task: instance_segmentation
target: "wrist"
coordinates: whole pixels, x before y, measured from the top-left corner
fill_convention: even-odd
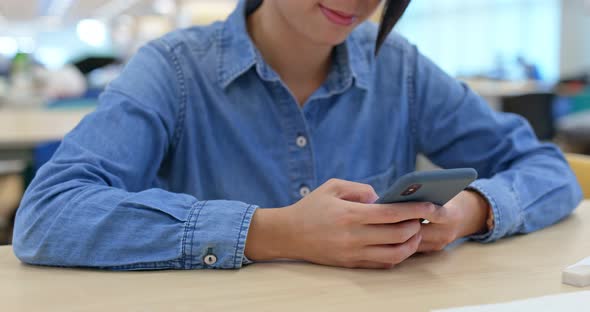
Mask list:
[[[489,229],[487,223],[491,208],[487,200],[480,194],[477,192],[468,190],[461,193],[461,197],[462,209],[466,212],[465,229],[463,234],[462,232],[462,237],[486,233]]]
[[[271,209],[258,209],[253,216],[246,243],[245,256],[252,261],[266,261],[280,259],[296,259],[294,247],[296,246],[293,231],[291,212],[290,207],[285,208]]]

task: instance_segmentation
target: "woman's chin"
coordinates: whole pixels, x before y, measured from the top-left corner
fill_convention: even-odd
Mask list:
[[[314,36],[316,40],[313,40],[324,45],[337,46],[343,43],[347,38],[349,34],[350,33],[344,33],[346,34],[339,33],[341,34],[326,34],[320,37],[316,35],[317,36]]]

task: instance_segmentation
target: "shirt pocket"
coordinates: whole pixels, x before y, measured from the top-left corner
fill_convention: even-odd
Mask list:
[[[394,181],[396,177],[395,175],[396,169],[395,165],[393,165],[386,170],[382,172],[365,178],[359,179],[355,179],[356,182],[371,185],[374,189],[376,193],[380,195],[386,191],[391,185]]]

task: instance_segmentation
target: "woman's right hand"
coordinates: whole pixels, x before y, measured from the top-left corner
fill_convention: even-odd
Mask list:
[[[254,214],[246,246],[246,256],[252,260],[270,260],[280,258],[296,259],[324,265],[352,268],[379,268],[386,269],[402,262],[416,252],[421,240],[420,233],[421,225],[419,220],[435,213],[436,207],[430,203],[373,204],[378,198],[372,187],[368,185],[334,179],[327,182],[316,190],[292,206],[279,209],[260,209]]]

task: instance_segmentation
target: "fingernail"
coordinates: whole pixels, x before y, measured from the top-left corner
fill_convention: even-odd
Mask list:
[[[371,201],[366,204],[374,204],[379,200],[379,196],[375,195],[372,200],[369,200]]]

